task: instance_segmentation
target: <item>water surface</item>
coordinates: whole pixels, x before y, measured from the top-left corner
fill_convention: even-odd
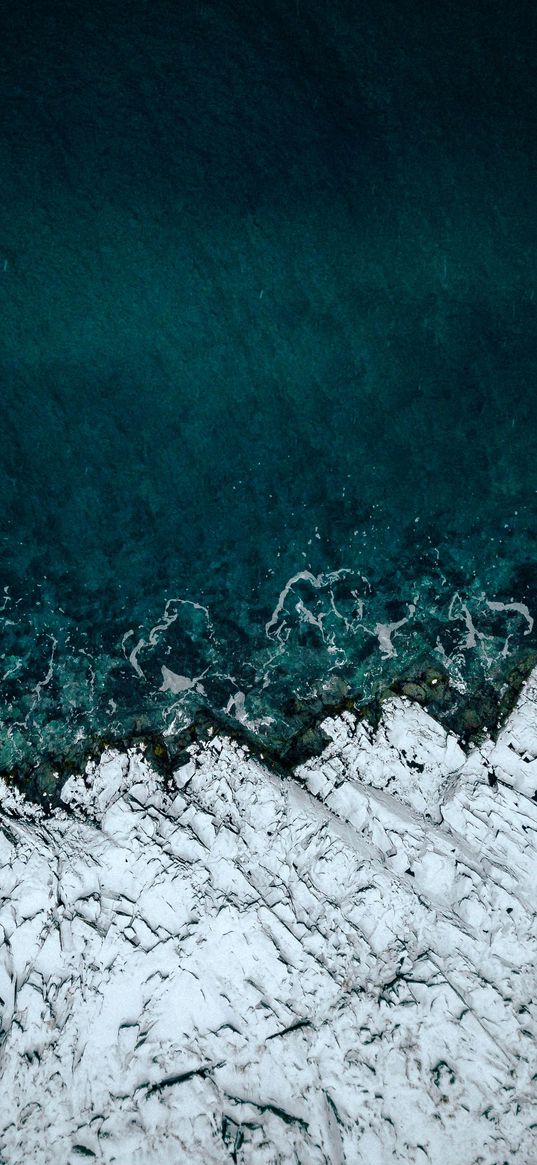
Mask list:
[[[116,9],[101,0],[84,10],[77,3],[15,7],[4,15],[0,53],[3,112],[0,200],[0,369],[4,421],[0,428],[2,573],[2,768],[61,754],[68,742],[152,727],[173,734],[202,702],[247,720],[262,734],[290,732],[297,702],[350,690],[364,698],[395,676],[438,665],[463,695],[490,681],[498,689],[522,652],[535,648],[536,431],[534,14],[532,7],[499,2],[426,6],[407,3],[285,2],[132,3]]]

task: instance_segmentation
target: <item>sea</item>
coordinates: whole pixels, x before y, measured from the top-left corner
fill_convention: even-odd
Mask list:
[[[537,660],[537,402],[536,245],[537,104],[534,78],[537,8],[520,0],[359,0],[126,0],[32,2],[6,6],[0,18],[0,691],[0,771],[25,778],[46,761],[51,771],[92,744],[154,734],[170,742],[201,714],[215,714],[282,749],[305,720],[347,700],[360,709],[387,690],[442,691],[438,715],[476,731],[494,719],[512,674]]]

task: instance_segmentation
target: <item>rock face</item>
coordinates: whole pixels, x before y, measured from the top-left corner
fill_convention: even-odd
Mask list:
[[[3,785],[0,821],[0,1000],[2,1012],[0,1119],[0,1160],[7,1165],[30,1162],[72,1165],[83,1157],[117,1165],[225,1164],[384,1165],[388,1162],[445,1165],[531,1165],[536,1161],[537,1113],[536,1061],[537,679],[532,676],[500,737],[467,754],[422,709],[401,698],[390,702],[376,734],[349,714],[323,724],[332,741],[321,756],[298,768],[293,779],[276,776],[227,738],[192,747],[190,762],[176,772],[174,789],[165,789],[140,752],[109,753],[64,787],[65,810],[46,817]]]

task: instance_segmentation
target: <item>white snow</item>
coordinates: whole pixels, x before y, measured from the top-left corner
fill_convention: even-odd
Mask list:
[[[537,679],[533,675],[498,738],[465,755],[458,742],[419,707],[399,698],[388,702],[377,732],[347,713],[323,724],[332,741],[323,754],[281,779],[224,736],[194,747],[168,792],[141,752],[109,752],[64,786],[65,809],[47,817],[3,783],[0,792],[0,1000],[3,1033],[0,1045],[0,1162],[72,1165],[83,1157],[116,1165],[184,1163],[403,1165],[535,1165],[537,1117],[536,1061]]]

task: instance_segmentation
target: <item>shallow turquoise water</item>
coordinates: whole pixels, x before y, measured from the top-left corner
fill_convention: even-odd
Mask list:
[[[0,768],[64,750],[70,741],[153,726],[173,733],[201,702],[249,719],[260,732],[288,732],[293,722],[292,696],[350,687],[366,696],[392,676],[433,663],[444,666],[461,694],[490,679],[498,686],[522,650],[535,647],[536,580],[535,101],[532,87],[533,13],[523,6],[477,3],[419,9],[409,4],[249,4],[147,5],[141,1],[111,15],[108,5],[27,8],[8,14],[0,51],[5,108],[0,195],[1,462],[4,625],[1,654],[4,731]]]

